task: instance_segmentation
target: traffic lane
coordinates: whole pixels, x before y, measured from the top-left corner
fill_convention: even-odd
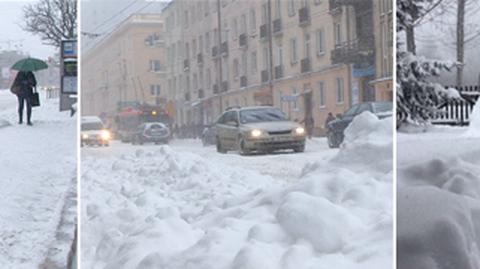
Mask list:
[[[242,168],[246,170],[253,170],[258,172],[263,175],[268,175],[274,178],[289,181],[293,181],[298,180],[301,176],[303,168],[308,164],[314,162],[328,162],[338,151],[338,149],[330,149],[325,138],[315,138],[311,140],[307,140],[306,150],[302,153],[294,153],[290,151],[281,151],[270,154],[256,154],[248,156],[242,156],[234,151],[224,154],[217,153],[215,146],[210,146],[204,147],[200,140],[189,139],[185,140],[173,140],[167,145],[178,152],[194,153],[209,162],[216,162]],[[156,145],[152,143],[141,145],[133,145],[129,143],[123,143],[119,141],[111,141],[110,147],[82,147],[82,157],[109,158],[120,158],[125,154],[133,154],[138,150],[149,152],[153,152],[163,145]]]

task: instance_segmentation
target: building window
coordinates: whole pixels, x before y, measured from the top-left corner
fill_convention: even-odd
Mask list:
[[[277,46],[277,52],[278,66],[282,66],[283,64],[283,49],[281,44]]]
[[[251,73],[252,75],[256,74],[257,70],[257,55],[256,51],[255,51],[251,53]]]
[[[241,61],[241,65],[242,75],[246,76],[247,74],[247,52],[244,51],[242,54]]]
[[[153,72],[157,72],[161,71],[161,64],[160,60],[150,60],[150,71]]]
[[[202,53],[204,49],[204,46],[203,37],[201,34],[198,39],[198,49],[199,53]]]
[[[210,52],[211,45],[210,34],[208,31],[206,34],[205,32],[205,44],[206,54],[208,55]]]
[[[256,14],[255,9],[251,9],[250,12],[250,28],[252,33],[256,32]]]
[[[293,107],[294,111],[297,111],[298,109],[298,103],[297,99],[299,98],[295,98],[295,101],[293,103]],[[297,94],[297,89],[295,88],[293,88],[292,92],[292,96],[298,97]]]
[[[337,104],[343,104],[344,100],[344,85],[343,78],[337,78],[336,81],[336,100]]]
[[[318,82],[318,86],[319,100],[319,106],[321,107],[325,107],[325,98],[326,100],[325,96],[324,83],[322,82]]]
[[[188,28],[189,21],[188,12],[186,9],[184,12],[184,27],[187,28]]]
[[[233,63],[233,67],[234,79],[238,79],[239,75],[239,64],[238,59],[234,59]]]
[[[264,47],[263,50],[263,59],[262,57],[263,61],[263,70],[268,70],[269,62],[269,51],[267,47]]]
[[[297,63],[298,59],[297,48],[296,38],[292,38],[291,40],[290,38],[290,52],[291,62],[292,64]]]
[[[288,0],[287,4],[288,14],[290,16],[294,16],[296,12],[295,7],[295,0]]]
[[[206,71],[206,84],[207,88],[211,88],[211,72],[209,68]]]
[[[304,52],[304,57],[306,58],[310,58],[311,52],[310,38],[310,34],[309,33],[305,33],[304,36],[304,43],[305,47]]]
[[[209,15],[209,8],[210,10],[209,0],[205,0],[204,5],[204,15],[205,17]]]
[[[233,34],[233,39],[236,40],[238,36],[238,25],[237,18],[234,18],[232,22]]]
[[[247,32],[247,18],[246,14],[242,14],[240,20],[240,32],[243,34]]]
[[[276,19],[280,19],[281,17],[281,4],[282,0],[275,0],[275,17]]]
[[[342,41],[341,25],[339,23],[335,23],[334,26],[334,35],[335,45],[340,45]]]
[[[150,88],[150,92],[152,96],[160,96],[161,90],[161,86],[159,85],[151,85]]]
[[[318,29],[316,32],[316,45],[317,55],[320,56],[324,54],[325,54],[325,45],[324,34],[324,30],[322,29]]]
[[[196,90],[198,89],[198,78],[197,74],[193,74],[193,89]]]

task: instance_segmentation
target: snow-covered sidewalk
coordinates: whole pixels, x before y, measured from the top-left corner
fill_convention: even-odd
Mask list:
[[[427,269],[441,269],[445,268],[466,269],[480,268],[480,143],[480,103],[478,103],[472,116],[470,128],[432,126],[424,132],[410,134],[406,133],[398,133],[398,178],[397,245],[398,269],[422,268]]]
[[[76,170],[76,120],[67,113],[58,113],[58,100],[50,100],[42,99],[42,106],[33,110],[33,127],[17,124],[16,105],[16,98],[7,90],[2,90],[0,94],[1,105],[0,114],[0,120],[8,121],[12,125],[0,129],[0,225],[0,268],[6,268],[25,269],[38,268],[48,259],[53,259],[47,256],[69,247],[68,241],[74,231],[66,235],[63,245],[55,241],[67,196],[75,184]],[[57,247],[59,251],[52,251],[53,247]]]
[[[251,156],[246,157],[233,154],[224,155],[216,153],[214,147],[203,148],[193,141],[176,141],[168,146],[135,146],[113,143],[110,148],[84,148],[82,155],[82,239],[82,268],[155,268],[236,269],[369,268],[388,268],[393,265],[392,250],[392,120],[379,121],[371,114],[363,117],[347,140],[346,147],[339,150],[329,150],[324,139],[309,141],[306,153]]]

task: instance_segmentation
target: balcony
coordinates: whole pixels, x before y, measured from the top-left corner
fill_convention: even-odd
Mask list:
[[[222,56],[226,57],[227,55],[228,57],[228,43],[229,42],[225,41],[221,44],[221,52]]]
[[[301,27],[305,27],[310,25],[311,23],[310,13],[310,9],[308,7],[304,7],[300,9],[299,9],[298,13],[299,19],[299,26]]]
[[[201,66],[202,64],[203,66],[203,55],[202,53],[198,53],[197,56],[197,64]]]
[[[242,48],[246,48],[247,46],[247,44],[248,38],[246,33],[242,33],[244,34],[239,35],[239,47]]]
[[[203,99],[205,96],[204,90],[203,89],[199,89],[198,92],[198,99]]]
[[[264,24],[260,26],[260,39],[266,39],[267,35],[267,26],[268,25]]]
[[[213,84],[212,88],[213,94],[218,94],[219,93],[219,89],[218,84],[214,83],[216,84]]]
[[[246,87],[247,85],[247,77],[245,76],[241,76],[240,79],[240,87]]]
[[[229,87],[228,81],[223,81],[221,84],[221,90],[222,92],[226,92],[228,91],[228,87]]]
[[[261,73],[261,82],[263,83],[268,82],[269,78],[269,75],[268,70],[262,70]]]
[[[279,79],[283,77],[284,76],[283,71],[284,73],[283,65],[277,65],[279,66],[275,66],[274,70],[275,74],[275,79]]]
[[[347,5],[353,6],[356,8],[367,7],[371,7],[372,5],[372,0],[329,0],[329,8],[330,12],[332,12],[341,11],[341,7],[344,6],[349,6]]]
[[[187,100],[187,102],[191,100],[191,97],[189,92],[187,93],[185,93],[184,98],[186,102]]]
[[[189,70],[190,64],[189,59],[185,59],[184,62],[184,72],[190,71]]]
[[[336,45],[334,50],[332,50],[331,55],[331,59],[333,64],[346,63],[346,64],[367,62],[371,62],[374,56],[374,35],[370,35],[360,38],[362,39],[356,39],[349,42],[344,42]]]
[[[312,71],[311,61],[310,58],[305,58],[301,60],[301,73],[304,73]]]
[[[219,55],[218,48],[219,47],[215,46],[213,47],[212,48],[212,57],[215,58]]]
[[[273,22],[273,34],[274,36],[278,36],[278,35],[282,34],[282,22],[280,18],[279,19],[275,19]]]

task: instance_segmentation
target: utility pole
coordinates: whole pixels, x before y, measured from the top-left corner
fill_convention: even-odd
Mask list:
[[[217,0],[217,21],[218,19],[217,26],[218,29],[217,34],[217,40],[218,44],[217,44],[218,66],[217,76],[218,82],[217,81],[219,96],[219,113],[221,114],[223,111],[223,90],[221,86],[223,80],[222,75],[223,75],[222,68],[222,57],[221,53],[222,35],[221,37],[222,32],[221,9],[221,0]]]
[[[268,0],[267,5],[267,10],[268,8],[267,15],[267,32],[269,39],[269,85],[270,101],[269,99],[270,104],[267,105],[273,105],[273,89],[274,91],[273,78],[274,74],[273,73],[273,41],[272,20],[272,15],[271,0]]]

